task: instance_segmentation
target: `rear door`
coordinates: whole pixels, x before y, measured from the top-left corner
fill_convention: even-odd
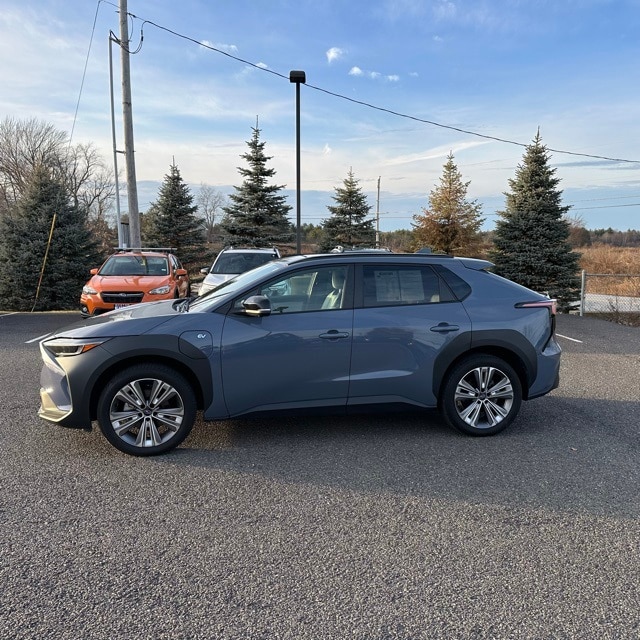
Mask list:
[[[459,353],[469,347],[471,338],[471,323],[463,306],[429,265],[365,264],[357,268],[357,283],[350,379],[349,404],[407,402],[427,406],[436,406],[437,399],[434,393],[434,368],[442,369],[442,357],[448,350]]]

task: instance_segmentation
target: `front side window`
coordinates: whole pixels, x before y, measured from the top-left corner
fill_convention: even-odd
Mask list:
[[[448,289],[441,285],[440,279],[430,266],[413,265],[403,266],[364,265],[363,270],[363,307],[408,305],[435,303],[449,301],[453,299]]]
[[[241,311],[243,300],[252,295],[262,295],[269,299],[272,311],[279,314],[342,309],[351,305],[348,300],[347,281],[348,266],[336,266],[300,270],[288,275],[284,278],[273,280],[250,292],[241,299],[236,301],[233,309]]]

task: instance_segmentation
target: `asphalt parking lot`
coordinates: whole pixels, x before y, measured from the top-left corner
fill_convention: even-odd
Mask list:
[[[77,318],[79,314],[0,314],[1,385],[0,462],[0,638],[189,638],[235,639],[640,638],[640,330],[575,316],[558,316],[558,331],[564,351],[560,387],[550,395],[524,404],[519,418],[509,430],[493,438],[469,438],[448,430],[436,414],[377,414],[346,418],[248,419],[198,425],[179,450],[160,458],[140,459],[121,454],[105,442],[97,428],[90,432],[60,429],[37,418],[40,361],[36,339]]]

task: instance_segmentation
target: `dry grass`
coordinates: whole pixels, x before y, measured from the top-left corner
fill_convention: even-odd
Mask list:
[[[580,260],[581,268],[591,274],[627,274],[640,275],[640,248],[634,247],[615,247],[603,244],[597,244],[590,247],[583,247],[578,250],[582,255]]]
[[[580,262],[580,266],[590,275],[587,281],[587,291],[591,294],[599,294],[611,296],[626,296],[634,298],[640,297],[640,248],[620,247],[613,247],[609,245],[600,244],[579,249],[582,254]],[[610,313],[590,314],[620,324],[631,326],[640,326],[640,313],[625,310],[623,301],[618,304],[617,298],[612,304]]]
[[[605,277],[590,276],[588,280],[588,292],[593,293],[624,296],[640,297],[640,248],[627,248],[613,247],[609,245],[593,245],[595,246],[582,248],[581,267],[589,274],[598,274]],[[615,277],[616,275],[626,276],[628,277]]]

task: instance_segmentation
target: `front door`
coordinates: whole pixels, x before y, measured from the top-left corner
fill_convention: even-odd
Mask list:
[[[237,301],[225,320],[223,331],[221,361],[224,398],[230,415],[237,415],[253,411],[345,405],[348,393],[350,359],[353,328],[353,305],[350,285],[345,283],[348,267],[318,267],[297,271],[284,278],[268,283],[253,293],[269,297],[272,310],[271,316],[249,317],[241,313],[241,300]],[[338,282],[340,274],[332,274],[337,269],[341,270],[344,290],[340,295],[332,284]]]

